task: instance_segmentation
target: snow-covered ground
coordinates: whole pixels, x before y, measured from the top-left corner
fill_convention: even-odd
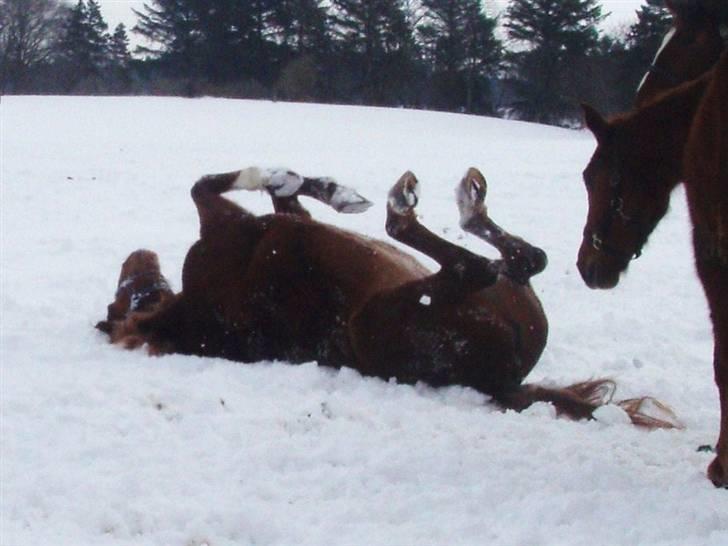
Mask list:
[[[587,203],[580,176],[595,143],[586,133],[478,117],[398,110],[207,99],[3,97],[1,104],[1,255],[0,262],[1,458],[1,546],[206,545],[728,545],[728,492],[714,489],[704,475],[711,456],[696,449],[716,440],[719,414],[711,366],[712,337],[705,302],[693,269],[683,192],[676,191],[670,213],[620,286],[611,292],[588,291],[574,266]],[[188,190],[200,175],[253,165],[289,167],[305,174],[334,176],[372,199],[376,206],[360,216],[340,216],[318,204],[310,205],[317,218],[382,238],[387,188],[408,168],[417,174],[424,189],[419,211],[428,227],[472,249],[494,255],[483,243],[459,231],[452,189],[469,166],[480,167],[490,182],[488,204],[495,221],[548,251],[550,266],[533,281],[551,322],[549,346],[529,380],[565,383],[604,375],[618,380],[621,399],[647,393],[669,404],[685,425],[685,430],[647,432],[615,420],[576,422],[554,418],[549,406],[535,407],[523,414],[501,413],[471,389],[403,386],[311,364],[260,363],[253,365],[178,356],[155,358],[110,346],[93,328],[114,293],[120,264],[131,250],[145,246],[159,252],[164,272],[177,288],[185,252],[196,237],[198,221]],[[266,196],[241,192],[232,197],[257,212],[271,210]]]

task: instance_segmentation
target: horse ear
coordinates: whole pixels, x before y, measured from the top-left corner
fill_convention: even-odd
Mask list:
[[[610,131],[610,126],[606,119],[595,109],[588,104],[582,103],[581,105],[584,115],[584,120],[585,124],[592,132],[599,142],[600,141],[604,140],[608,135]]]

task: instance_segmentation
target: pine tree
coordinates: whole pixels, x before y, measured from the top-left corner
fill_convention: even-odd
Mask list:
[[[115,66],[123,68],[127,68],[131,60],[131,55],[129,49],[129,40],[125,25],[123,23],[119,23],[115,29],[113,34],[110,39],[109,46],[109,56],[112,63]]]
[[[108,27],[101,14],[98,5],[95,0],[79,0],[68,13],[58,48],[58,55],[57,64],[67,91],[74,90],[81,82],[85,86],[84,91],[99,91],[103,86],[103,81],[110,63],[110,59]]]
[[[507,9],[505,26],[509,37],[526,49],[510,54],[516,87],[521,99],[514,107],[524,119],[548,123],[558,123],[576,112],[576,103],[578,99],[567,85],[570,78],[564,78],[574,66],[578,65],[598,44],[599,35],[596,27],[604,18],[597,0],[513,0]]]
[[[310,100],[322,92],[321,87],[325,79],[319,77],[326,71],[326,59],[332,55],[332,41],[328,25],[328,12],[322,0],[280,0],[274,4],[271,22],[275,41],[280,45],[277,49],[276,64],[280,69],[276,87],[276,94],[288,99],[299,100]]]
[[[474,110],[476,88],[480,86],[482,92],[487,85],[487,77],[497,70],[502,54],[502,45],[495,35],[496,20],[488,17],[483,11],[480,0],[423,0],[425,23],[420,27],[419,32],[426,47],[429,59],[432,65],[437,88],[436,105],[449,109],[463,107],[468,111]],[[481,105],[478,110],[491,110],[487,106]]]
[[[194,93],[199,85],[204,82],[223,83],[247,78],[254,79],[269,85],[274,79],[276,53],[280,46],[274,41],[272,22],[275,0],[253,0],[234,2],[227,0],[152,0],[144,5],[143,11],[134,10],[139,19],[133,30],[154,45],[139,48],[140,52],[156,60],[171,75],[185,79],[188,93]]]
[[[193,94],[200,76],[199,69],[202,53],[203,36],[200,25],[199,3],[188,0],[153,0],[143,5],[143,11],[133,10],[138,19],[132,30],[146,39],[150,45],[139,46],[137,50],[148,58],[159,62],[174,77],[184,80],[187,94]]]
[[[272,23],[279,41],[292,56],[323,51],[327,46],[328,39],[327,26],[327,12],[321,0],[279,0],[273,7]]]
[[[56,63],[60,68],[59,72],[63,79],[63,86],[67,92],[73,90],[80,82],[93,73],[91,54],[88,39],[88,27],[87,23],[88,13],[84,0],[79,0],[70,10],[67,16],[58,49],[58,58]]]
[[[402,69],[405,64],[413,61],[408,57],[413,41],[413,34],[399,0],[333,0],[334,11],[333,20],[343,63],[349,67],[353,94],[369,103],[386,103],[386,96],[392,88],[392,78],[396,78],[395,69]]]
[[[128,91],[131,85],[131,65],[132,59],[129,50],[129,39],[127,34],[125,24],[119,23],[110,37],[108,45],[108,56],[107,67],[105,77],[109,90],[118,93],[123,93]]]
[[[90,61],[92,66],[92,70],[97,74],[101,72],[108,63],[109,57],[109,43],[108,26],[100,12],[100,8],[96,0],[87,0],[86,9],[86,19],[85,23]]]

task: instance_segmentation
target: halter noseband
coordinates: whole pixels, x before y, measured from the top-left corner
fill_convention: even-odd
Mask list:
[[[169,285],[163,277],[159,278],[158,275],[150,273],[141,273],[125,277],[120,283],[116,292],[116,298],[119,298],[122,294],[126,294],[129,298],[130,304],[129,311],[137,311],[142,305],[147,303],[147,299],[151,296],[164,291],[172,291]],[[134,285],[136,281],[145,277],[155,281],[153,283],[144,285],[143,289],[134,289]]]
[[[619,220],[625,225],[636,224],[638,228],[639,240],[646,239],[645,234],[649,232],[644,223],[626,214],[624,210],[624,201],[622,195],[622,179],[619,168],[610,181],[610,186],[613,190],[613,195],[610,201],[608,212],[601,223],[599,229],[587,233],[591,240],[591,244],[592,248],[599,252],[622,259],[627,258],[627,262],[638,258],[642,255],[641,243],[635,252],[628,252],[606,242],[605,239],[609,232],[615,220]]]

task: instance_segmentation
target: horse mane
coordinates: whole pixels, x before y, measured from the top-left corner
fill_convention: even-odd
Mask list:
[[[664,152],[667,148],[675,151],[674,157],[682,161],[682,151],[687,141],[693,118],[713,76],[715,69],[713,68],[694,80],[689,81],[660,93],[640,107],[627,112],[617,114],[610,117],[608,123],[612,133],[618,133],[618,138],[613,139],[614,143],[621,141],[628,147],[634,146],[634,142],[639,142],[641,151],[645,152],[645,144],[652,143],[651,148],[657,152],[664,161]],[[645,139],[645,134],[649,134],[649,138]]]
[[[616,114],[609,118],[610,125],[619,125],[628,124],[638,118],[645,120],[654,120],[674,118],[676,113],[681,113],[688,123],[691,121],[698,104],[705,92],[713,76],[715,69],[710,69],[697,78],[661,92],[640,107],[626,112]],[[692,107],[685,109],[685,105]]]

